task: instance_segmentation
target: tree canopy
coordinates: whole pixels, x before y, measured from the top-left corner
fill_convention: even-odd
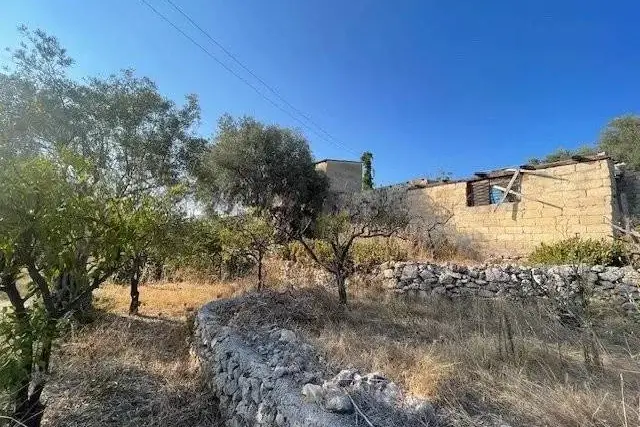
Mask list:
[[[303,218],[312,217],[320,211],[328,188],[328,181],[322,173],[316,170],[307,140],[300,134],[291,130],[273,125],[266,125],[248,117],[237,119],[225,114],[219,121],[217,134],[210,150],[204,153],[199,178],[199,192],[201,199],[207,203],[210,209],[222,209],[229,211],[240,208],[253,208],[260,214],[265,213],[287,219],[292,227]]]
[[[625,162],[633,169],[640,170],[640,116],[631,114],[618,117],[608,123],[601,133],[599,141],[600,148],[605,151],[618,161]]]

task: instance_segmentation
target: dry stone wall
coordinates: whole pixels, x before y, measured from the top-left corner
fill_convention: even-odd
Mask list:
[[[372,418],[379,413],[381,421],[375,424],[380,427],[403,425],[407,427],[428,425],[437,426],[435,411],[428,402],[407,400],[402,395],[398,386],[379,373],[361,374],[355,370],[344,370],[333,377],[324,366],[322,357],[317,355],[313,347],[293,331],[273,325],[252,325],[246,328],[239,327],[230,321],[238,309],[251,309],[251,301],[261,303],[259,295],[255,294],[231,300],[214,301],[206,305],[198,312],[194,327],[194,347],[210,386],[218,398],[221,414],[228,427],[253,426],[337,427],[362,425],[355,413],[359,410],[373,411]]]
[[[374,275],[377,280],[381,280],[385,288],[392,292],[418,298],[426,298],[432,295],[444,295],[449,297],[468,296],[476,296],[485,298],[508,297],[512,298],[545,297],[556,296],[562,298],[571,298],[584,291],[593,298],[611,303],[628,313],[635,313],[640,302],[640,272],[632,267],[572,266],[535,267],[511,265],[493,265],[463,266],[451,264],[442,265],[417,262],[390,262],[382,265]]]

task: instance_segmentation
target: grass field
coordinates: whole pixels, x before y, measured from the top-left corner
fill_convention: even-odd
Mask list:
[[[141,286],[141,316],[133,317],[126,315],[129,299],[127,287],[109,284],[96,292],[97,319],[90,325],[71,333],[55,352],[51,378],[45,391],[47,404],[43,426],[97,426],[150,426],[167,427],[190,426],[199,427],[220,425],[215,400],[202,381],[196,361],[190,351],[189,334],[185,318],[191,311],[207,301],[232,295],[236,288],[225,284],[181,283],[171,284],[160,283]]]
[[[366,372],[379,371],[400,384],[408,393],[435,401],[446,415],[446,426],[537,426],[624,427],[640,425],[640,329],[635,322],[611,314],[595,319],[594,335],[562,324],[556,320],[548,303],[531,300],[521,303],[497,300],[467,299],[436,299],[418,302],[404,302],[398,299],[387,300],[380,294],[360,292],[345,311],[339,304],[334,294],[319,288],[270,295],[265,303],[247,307],[234,317],[234,322],[244,325],[274,322],[303,333],[322,350],[335,371],[351,367]]]
[[[317,287],[273,294],[277,305],[262,304],[234,317],[237,322],[277,323],[297,330],[318,346],[336,371],[350,366],[365,371],[380,371],[403,386],[408,393],[430,399],[444,409],[451,426],[547,426],[624,427],[640,425],[640,328],[632,321],[611,315],[595,319],[595,339],[560,323],[552,317],[548,305],[529,301],[525,305],[503,301],[437,299],[416,303],[384,298],[382,294],[363,287],[352,290],[354,296],[347,311],[339,306],[335,295]],[[141,317],[126,316],[129,299],[127,286],[108,285],[96,292],[97,321],[67,336],[55,352],[52,374],[46,390],[47,408],[44,421],[45,426],[220,426],[214,397],[207,391],[190,350],[186,317],[203,303],[218,298],[227,298],[247,290],[246,284],[182,283],[147,284],[141,288]],[[585,362],[585,354],[591,361],[595,349],[602,366]]]

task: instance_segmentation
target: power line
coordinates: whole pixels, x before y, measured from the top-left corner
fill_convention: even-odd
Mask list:
[[[223,45],[214,38],[210,33],[205,30],[193,19],[171,0],[164,0],[170,5],[219,48],[238,65],[258,81],[282,102],[292,110],[313,125],[325,135],[347,149],[351,151],[351,148],[341,143],[332,135],[309,116],[286,100],[280,93],[256,74]]]
[[[339,148],[347,149],[349,151],[357,155],[357,152],[331,139],[329,139],[324,135],[311,127],[301,119],[295,116],[289,111],[274,101],[263,93],[254,85],[214,55],[207,49],[174,23],[167,16],[163,14],[154,7],[146,0],[139,0],[144,4],[153,12],[201,50],[226,70],[252,89],[266,101],[315,134],[325,141],[335,145]]]

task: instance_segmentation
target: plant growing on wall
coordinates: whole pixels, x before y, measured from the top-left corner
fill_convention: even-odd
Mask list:
[[[373,159],[373,153],[367,151],[362,154],[361,159],[363,165],[362,186],[362,190],[370,190],[374,188],[374,182],[373,180],[374,176],[374,172],[372,163]]]

